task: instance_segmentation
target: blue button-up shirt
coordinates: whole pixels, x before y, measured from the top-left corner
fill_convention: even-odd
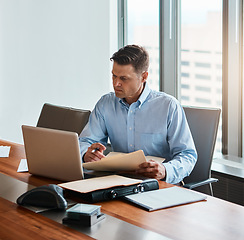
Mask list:
[[[183,109],[177,100],[173,97],[163,92],[158,92],[150,89],[147,83],[139,99],[130,105],[123,100],[115,96],[115,93],[109,93],[103,96],[97,103],[90,116],[89,121],[80,136],[80,142],[81,156],[83,157],[89,146],[95,142],[99,142],[106,146],[109,137],[113,151],[126,153],[135,151],[141,149],[147,157],[147,155],[162,157],[166,159],[163,164],[166,169],[166,182],[175,184],[181,181],[185,177],[189,175],[196,163],[197,155],[194,144]]]

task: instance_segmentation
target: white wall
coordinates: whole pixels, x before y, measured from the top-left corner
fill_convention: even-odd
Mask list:
[[[116,14],[117,10],[113,0],[7,0],[0,0],[0,138],[22,143],[21,124],[36,125],[42,106],[45,102],[60,105],[86,109],[92,109],[101,95],[111,90],[111,64],[109,58],[117,48],[117,35],[116,31],[117,21]]]

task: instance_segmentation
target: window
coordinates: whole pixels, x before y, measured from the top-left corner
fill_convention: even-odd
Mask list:
[[[222,87],[222,83],[218,81],[216,73],[221,74],[222,59],[222,48],[222,0],[214,0],[216,1],[208,0],[203,1],[185,0],[181,0],[181,20],[180,53],[181,58],[180,61],[180,72],[188,73],[191,78],[186,82],[196,89],[206,88],[205,80],[209,81],[207,86],[212,88],[213,93]],[[204,97],[206,92],[202,91],[202,95],[198,92],[198,98],[190,98],[190,101],[181,100],[182,104],[186,105],[208,107],[215,107],[222,108],[222,104],[218,105],[216,103],[216,99],[210,95],[209,97],[209,101],[202,101],[202,105],[197,99]],[[221,102],[222,94],[220,93],[217,97],[217,101]],[[188,68],[184,67],[186,61],[190,63]],[[181,78],[181,85],[185,84],[184,78]],[[181,99],[185,93],[180,90]]]
[[[184,77],[189,78],[190,74],[189,73],[181,72],[181,76]]]
[[[200,107],[216,107],[221,109],[221,117],[217,139],[216,150],[221,151],[225,154],[229,154],[241,157],[244,144],[242,129],[244,122],[242,118],[243,106],[242,90],[244,85],[241,81],[242,79],[242,64],[243,24],[242,20],[243,18],[243,1],[237,0],[233,1],[229,0],[157,0],[118,0],[127,4],[124,15],[127,20],[127,29],[123,29],[125,35],[128,34],[126,43],[138,43],[146,47],[152,57],[151,61],[152,67],[150,74],[156,74],[152,81],[153,88],[161,90],[176,97],[184,105],[188,105]],[[137,29],[143,29],[139,34]]]
[[[181,88],[188,89],[190,88],[188,84],[183,84],[182,83]]]
[[[209,80],[211,80],[211,76],[210,75],[196,74],[195,75],[195,79]],[[194,80],[193,78],[193,80],[192,83]]]
[[[222,88],[222,82],[218,81],[217,74],[221,74],[222,58],[222,46],[222,0],[216,0],[215,1],[209,0],[199,1],[187,0],[181,0],[181,20],[180,53],[181,58],[180,61],[180,71],[189,74],[190,79],[180,78],[181,83],[179,87],[181,103],[185,105],[205,107],[215,107],[222,108],[222,91],[216,91]],[[219,136],[216,145],[217,151],[221,151],[221,127],[218,132]],[[184,86],[187,82],[194,91],[188,92],[184,91]],[[190,63],[188,68],[184,67],[187,60]],[[191,96],[195,94],[195,98]]]
[[[159,74],[159,0],[128,0],[127,3],[127,34],[126,32],[127,39],[126,44],[138,44],[146,48],[149,53],[150,57],[150,63],[149,76],[148,81],[152,89],[159,90],[159,83],[160,79]]]
[[[210,63],[206,63],[196,62],[195,65],[195,67],[206,68],[210,68],[211,66],[211,64]],[[183,62],[184,62],[184,61],[183,60]],[[181,64],[182,66],[182,63]]]
[[[190,62],[188,61],[181,61],[181,65],[188,66],[190,65]]]
[[[211,92],[211,88],[209,87],[196,86],[195,89],[195,90],[205,92]],[[182,87],[182,86],[181,85],[181,87]]]

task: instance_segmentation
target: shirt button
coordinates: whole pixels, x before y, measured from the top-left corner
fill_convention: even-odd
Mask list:
[[[134,145],[130,144],[130,148],[131,147]]]
[[[132,113],[134,111],[131,110],[130,112]]]
[[[130,130],[132,130],[131,126],[129,129]]]

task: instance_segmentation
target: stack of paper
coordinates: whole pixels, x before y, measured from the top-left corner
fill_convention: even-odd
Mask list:
[[[160,162],[164,161],[164,158],[162,158],[150,156],[145,157],[143,150],[139,150],[131,153],[124,153],[112,152],[108,154],[105,158],[103,158],[99,161],[93,162],[83,163],[83,167],[89,170],[102,171],[133,171],[137,169],[140,164],[149,160],[152,159],[156,161],[160,161]]]

